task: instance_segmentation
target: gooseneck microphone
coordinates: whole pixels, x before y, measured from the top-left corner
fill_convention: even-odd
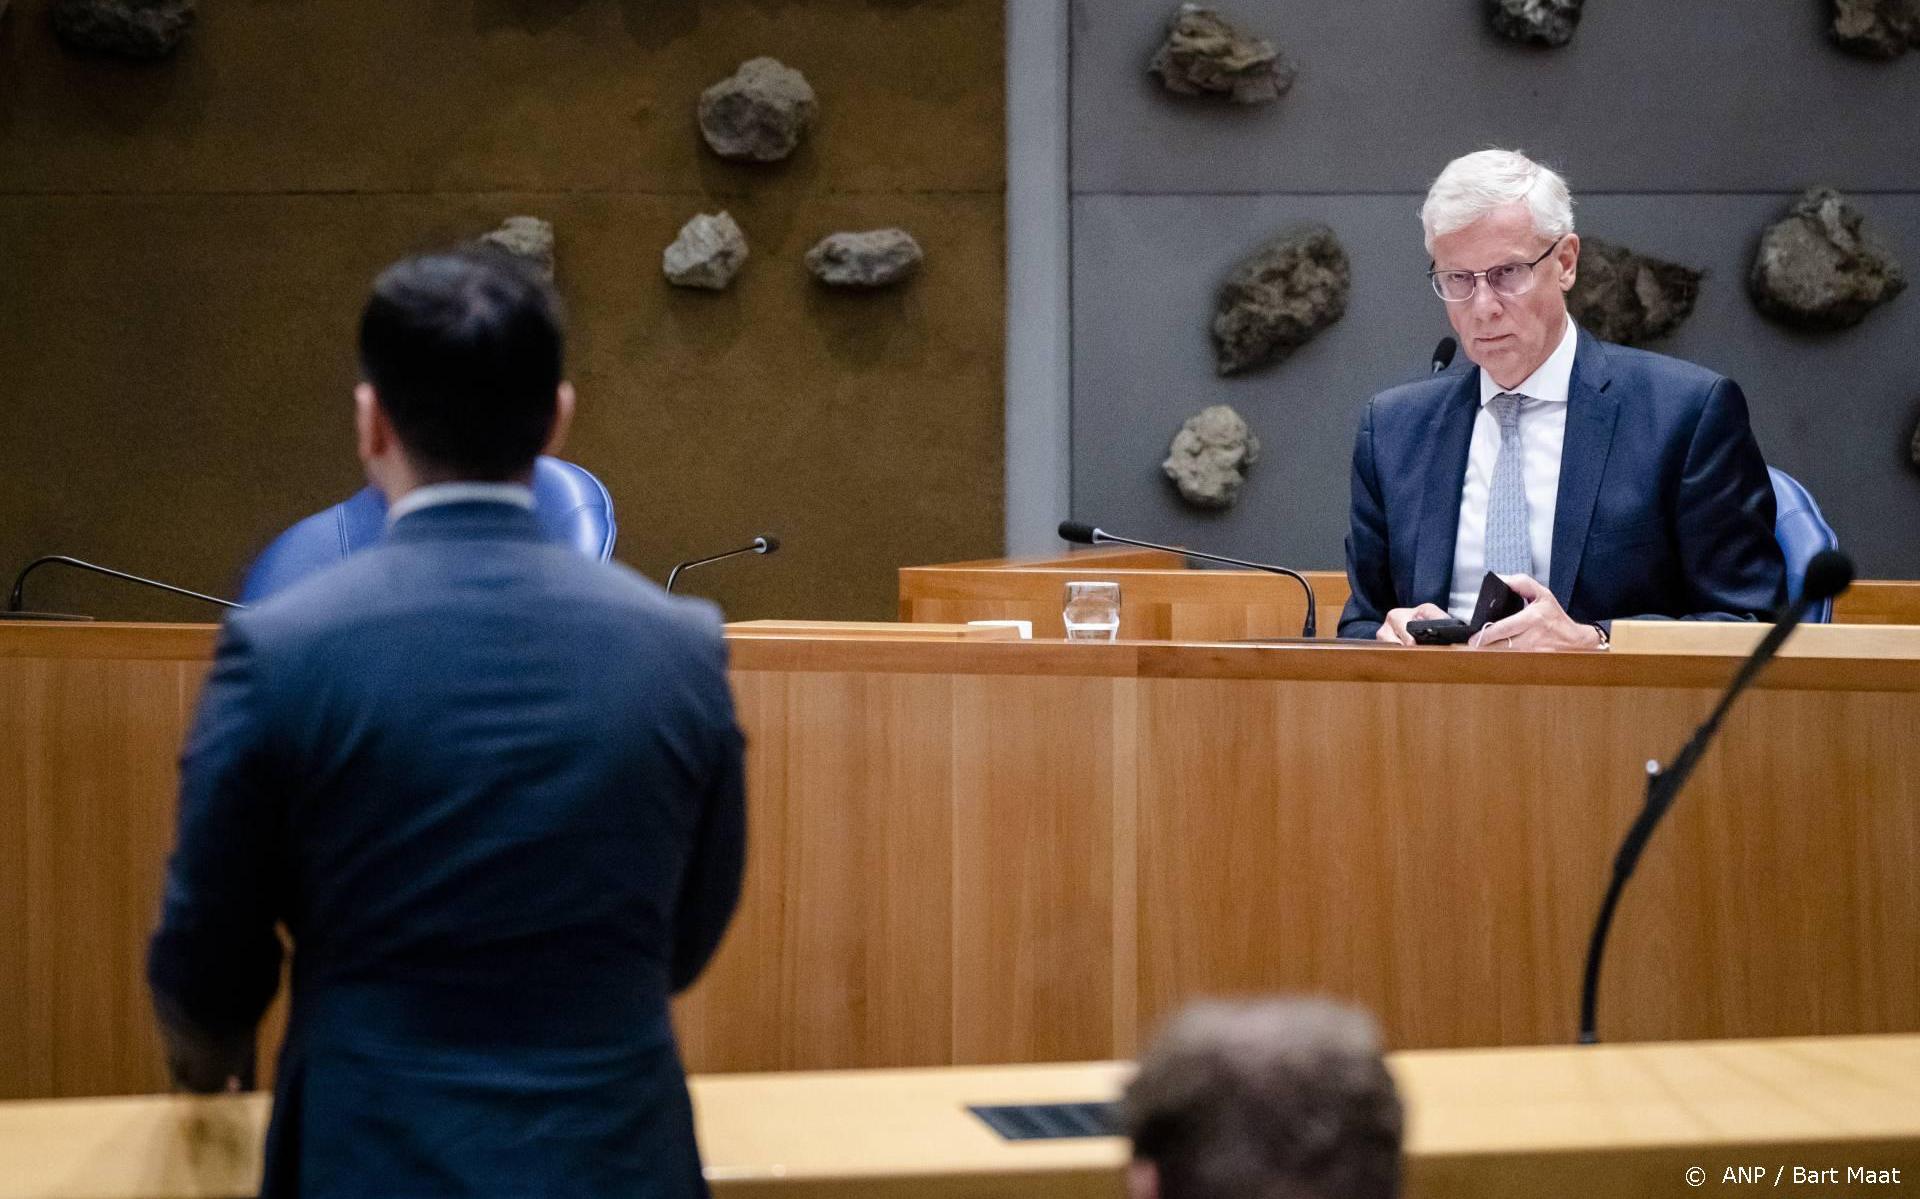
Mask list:
[[[667,592],[672,594],[678,575],[684,570],[746,554],[771,554],[780,548],[779,538],[771,536],[757,536],[747,545],[717,554],[678,563],[671,568],[665,586]]]
[[[1592,931],[1583,977],[1579,1041],[1583,1044],[1597,1044],[1597,992],[1605,945],[1617,903],[1659,821],[1672,806],[1733,703],[1782,646],[1811,608],[1843,592],[1855,577],[1852,561],[1835,549],[1816,554],[1808,563],[1801,596],[1778,615],[1776,622],[1740,668],[1708,717],[1664,770],[1656,760],[1647,764],[1648,778],[1644,806],[1624,836],[1614,861],[1611,881]]]
[[[1442,338],[1436,346],[1432,356],[1431,369],[1431,374],[1437,375],[1450,365],[1458,349],[1458,343],[1454,337],[1449,336]]]
[[[25,579],[37,568],[49,564],[57,564],[80,569],[231,609],[243,608],[241,604],[139,576],[123,572],[64,555],[47,555],[29,562],[15,577],[9,596],[4,618],[21,619],[89,619],[46,613],[29,613],[23,611]]]
[[[1111,534],[1097,527],[1082,522],[1064,521],[1058,527],[1058,534],[1063,540],[1077,544],[1121,544],[1156,550],[1182,556],[1290,577],[1299,583],[1305,593],[1305,617],[1301,636],[1308,638],[1316,636],[1317,624],[1316,602],[1311,586],[1304,576],[1289,568],[1237,559]]]

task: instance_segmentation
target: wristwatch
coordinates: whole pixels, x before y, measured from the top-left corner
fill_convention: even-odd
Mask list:
[[[1601,650],[1610,650],[1610,636],[1605,626],[1595,621],[1590,626],[1597,632],[1599,639],[1599,644],[1597,648]]]

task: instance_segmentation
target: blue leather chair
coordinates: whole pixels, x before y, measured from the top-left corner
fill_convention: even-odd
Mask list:
[[[378,490],[369,486],[345,501],[295,524],[271,542],[250,567],[241,589],[241,603],[256,603],[380,540],[386,528],[386,501]],[[582,467],[543,455],[536,463],[533,482],[535,515],[550,540],[572,546],[584,555],[604,562],[611,558],[618,532],[610,495],[596,477]]]
[[[1775,535],[1785,557],[1790,601],[1798,598],[1802,591],[1808,562],[1820,551],[1839,548],[1837,534],[1825,519],[1819,507],[1805,487],[1783,471],[1769,467],[1777,508]],[[1814,623],[1828,623],[1832,620],[1833,600],[1829,599],[1811,609],[1804,619]]]

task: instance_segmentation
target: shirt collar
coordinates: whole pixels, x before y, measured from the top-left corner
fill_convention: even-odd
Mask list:
[[[426,485],[409,491],[390,507],[386,523],[391,525],[407,515],[424,509],[451,504],[472,502],[507,504],[530,511],[535,507],[532,488],[524,484],[507,482],[480,482],[468,481]]]
[[[1516,387],[1509,389],[1501,388],[1483,368],[1479,373],[1480,385],[1480,402],[1483,408],[1497,395],[1510,392],[1522,395],[1531,400],[1564,403],[1569,401],[1571,376],[1578,343],[1578,327],[1569,313],[1562,339],[1541,365]]]

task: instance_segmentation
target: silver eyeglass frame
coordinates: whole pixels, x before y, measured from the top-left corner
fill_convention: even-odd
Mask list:
[[[1478,272],[1458,270],[1437,270],[1432,262],[1426,272],[1435,295],[1445,303],[1465,303],[1472,299],[1482,281],[1496,294],[1506,298],[1517,298],[1530,292],[1538,281],[1533,270],[1557,249],[1566,238],[1564,234],[1557,238],[1540,255],[1530,262],[1514,262],[1502,263]],[[1507,270],[1511,268],[1522,268],[1523,273],[1516,277],[1527,280],[1518,290],[1505,290],[1491,282],[1490,277],[1493,272]],[[1457,298],[1446,295],[1442,289],[1441,276],[1469,277],[1471,286],[1466,294]]]

